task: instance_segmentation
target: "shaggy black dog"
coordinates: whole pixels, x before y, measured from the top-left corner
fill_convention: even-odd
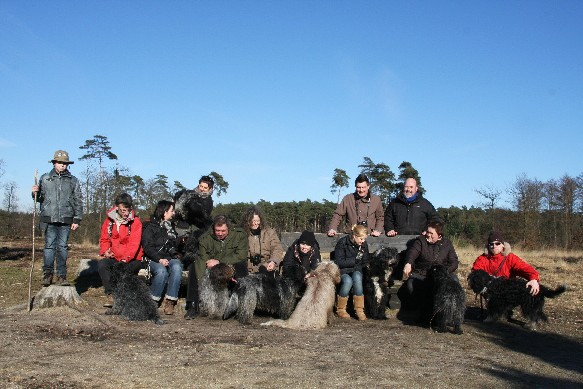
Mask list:
[[[290,266],[286,266],[281,277],[274,277],[273,273],[267,273],[267,272],[252,274],[237,280],[237,284],[230,298],[228,306],[223,315],[223,319],[227,319],[236,313],[237,320],[242,324],[250,324],[253,316],[254,312],[263,312],[284,319],[288,319],[292,313],[297,301],[296,297],[304,284],[305,270],[300,264]]]
[[[454,334],[462,334],[462,323],[464,318],[466,307],[466,297],[463,289],[459,282],[451,277],[448,272],[446,267],[440,264],[436,264],[431,267],[427,273],[427,279],[429,290],[431,294],[432,305],[431,320],[430,324],[437,323],[436,332],[447,332],[447,326],[452,325]]]
[[[386,319],[385,312],[390,295],[388,294],[392,273],[399,259],[398,249],[387,247],[382,247],[373,253],[369,262],[369,266],[365,267],[363,271],[364,284],[365,308],[366,316],[375,319]]]
[[[213,267],[205,270],[205,273],[200,283],[199,289],[200,305],[200,315],[212,318],[222,318],[229,301],[230,295],[230,289],[234,283],[235,271],[234,267],[223,263],[219,263]]]
[[[527,280],[519,278],[512,278],[508,279],[500,277],[495,277],[482,270],[475,270],[469,274],[468,278],[469,286],[475,293],[483,296],[487,303],[487,311],[488,315],[484,322],[493,322],[499,319],[503,315],[511,316],[513,308],[520,306],[522,314],[527,320],[524,327],[535,331],[537,323],[541,320],[548,321],[547,317],[543,311],[545,298],[553,298],[561,294],[567,290],[566,286],[562,285],[553,290],[540,284],[540,292],[535,296],[530,295],[530,289],[526,287]]]
[[[113,306],[104,313],[111,315],[119,315],[124,318],[131,321],[143,321],[150,320],[157,324],[165,324],[160,318],[157,304],[151,297],[150,291],[147,285],[135,274],[131,270],[127,264],[123,262],[119,262],[113,266],[110,282],[112,286]]]

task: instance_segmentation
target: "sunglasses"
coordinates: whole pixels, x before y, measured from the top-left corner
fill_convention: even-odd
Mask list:
[[[493,247],[494,246],[498,246],[503,244],[500,242],[491,242],[493,243],[489,243],[489,246]]]

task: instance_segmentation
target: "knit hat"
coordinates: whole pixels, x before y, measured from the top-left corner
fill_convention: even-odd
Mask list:
[[[504,238],[503,238],[501,233],[497,231],[492,231],[488,237],[488,244],[498,241],[499,242],[504,243]]]
[[[316,244],[316,240],[315,235],[313,232],[305,230],[306,231],[303,231],[298,240],[298,243],[304,243],[310,246],[314,246]]]
[[[57,150],[54,154],[53,160],[49,161],[51,163],[59,162],[65,164],[73,164],[74,162],[69,160],[69,155],[66,151],[62,150]]]

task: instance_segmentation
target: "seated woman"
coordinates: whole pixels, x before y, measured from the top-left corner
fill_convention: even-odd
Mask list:
[[[142,238],[142,244],[145,256],[150,261],[149,264],[153,277],[151,288],[152,299],[159,303],[163,292],[166,286],[166,292],[164,310],[165,315],[173,315],[178,299],[178,293],[181,281],[183,267],[181,259],[182,255],[179,250],[176,230],[172,222],[174,215],[174,203],[166,200],[161,200],[158,203],[150,222],[143,227]]]
[[[426,272],[435,264],[440,264],[446,267],[451,277],[459,282],[455,273],[458,267],[458,257],[450,240],[443,235],[444,226],[443,223],[434,221],[428,224],[425,234],[417,237],[413,244],[406,252],[406,263],[403,270],[403,275],[406,281],[400,289],[398,293],[402,303],[402,309],[420,309],[422,314],[419,321],[424,322],[428,322],[430,318],[428,316],[431,311],[429,293],[425,282],[426,276]]]
[[[334,261],[340,269],[341,275],[341,282],[337,297],[336,310],[337,316],[341,318],[350,319],[350,315],[346,311],[349,293],[353,288],[353,304],[358,320],[366,320],[366,316],[364,310],[363,277],[362,273],[363,267],[367,265],[369,260],[369,254],[368,245],[366,241],[368,234],[367,228],[362,225],[354,225],[352,228],[352,233],[343,237],[337,242],[334,252]]]
[[[316,268],[321,261],[321,256],[318,243],[313,232],[305,230],[296,241],[293,242],[287,250],[283,260],[283,272],[285,273],[287,266],[292,266],[297,262],[303,266],[307,273]]]
[[[244,213],[241,224],[246,233],[249,242],[248,265],[248,273],[268,272],[273,275],[283,258],[283,251],[281,243],[274,229],[268,226],[266,220],[261,211],[257,206],[253,206]]]

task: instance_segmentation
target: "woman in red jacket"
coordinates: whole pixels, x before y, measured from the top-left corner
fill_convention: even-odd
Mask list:
[[[492,232],[489,236],[487,242],[487,253],[479,256],[475,261],[472,267],[472,271],[477,270],[484,270],[489,274],[498,277],[510,278],[515,277],[521,277],[528,280],[526,287],[529,288],[532,295],[537,295],[540,289],[539,280],[539,274],[533,267],[511,252],[511,248],[509,243],[505,242],[500,232]]]
[[[142,226],[141,220],[134,214],[132,197],[126,193],[122,193],[115,198],[115,206],[107,212],[107,217],[102,225],[100,239],[100,247],[99,254],[102,258],[98,264],[98,271],[102,280],[105,293],[109,296],[107,301],[104,306],[109,307],[112,305],[110,277],[113,266],[118,262],[126,262],[133,272],[137,273],[142,267],[142,261],[143,253],[141,244]]]

